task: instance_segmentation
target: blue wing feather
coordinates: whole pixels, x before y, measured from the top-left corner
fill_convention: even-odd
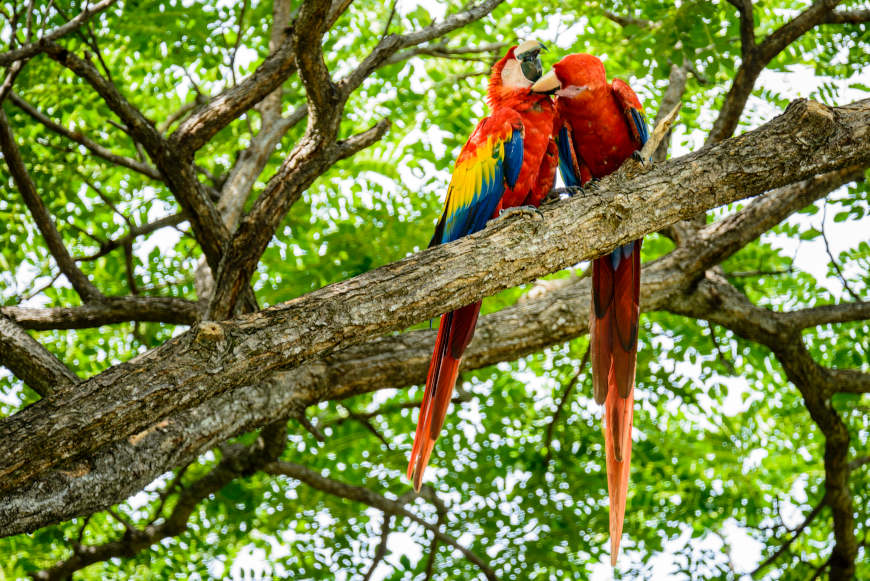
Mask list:
[[[641,147],[649,140],[649,129],[644,114],[635,108],[631,106],[629,109],[632,120],[637,130],[637,133],[639,137]]]
[[[461,162],[457,162],[448,192],[446,207],[429,246],[453,241],[484,228],[487,222],[493,215],[504,194],[506,187],[512,187],[516,185],[523,162],[524,145],[522,127],[513,127],[506,139],[496,139],[488,143],[489,151],[481,151],[479,157]],[[485,131],[488,119],[483,120],[476,131]],[[470,147],[471,138],[465,148]],[[469,150],[476,154],[477,150]]]
[[[504,166],[504,179],[508,187],[512,188],[516,185],[522,165],[524,149],[524,142],[521,129],[514,129],[510,138],[504,145],[505,156],[503,164]]]
[[[577,173],[577,169],[574,163],[574,153],[572,149],[571,137],[569,132],[567,126],[563,125],[560,129],[557,139],[557,143],[559,158],[559,170],[566,187],[581,187],[581,178]]]

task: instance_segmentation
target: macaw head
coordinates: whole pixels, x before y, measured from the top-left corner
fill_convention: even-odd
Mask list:
[[[493,66],[489,84],[489,101],[492,106],[502,98],[519,90],[527,92],[535,81],[540,78],[543,70],[539,53],[547,48],[537,40],[528,40],[516,46],[512,47],[507,51],[506,55]]]
[[[607,82],[605,69],[602,61],[593,55],[582,53],[574,53],[566,56],[553,66],[553,70],[549,72],[534,83],[530,89],[534,92],[552,94],[564,98],[574,98],[589,90],[606,86]]]

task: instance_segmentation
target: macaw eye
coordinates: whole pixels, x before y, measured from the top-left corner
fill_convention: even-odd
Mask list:
[[[522,55],[521,62],[521,69],[523,74],[526,79],[532,82],[536,81],[541,77],[543,70],[541,61],[538,52]]]

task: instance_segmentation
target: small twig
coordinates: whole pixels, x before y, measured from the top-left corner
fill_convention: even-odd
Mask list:
[[[384,38],[388,35],[390,26],[392,22],[396,12],[397,0],[392,0],[391,6],[389,14],[379,41],[383,41]]]
[[[809,581],[814,581],[820,578],[825,569],[829,566],[831,562],[832,556],[829,556],[821,565],[817,567]]]
[[[820,231],[825,247],[826,252],[830,258],[831,264],[836,272],[845,290],[857,301],[861,301],[862,299],[850,286],[845,276],[831,250],[829,242],[826,235],[825,224],[828,204],[827,203],[827,197],[823,206],[823,213],[821,223]]]
[[[805,518],[803,522],[794,530],[794,534],[771,555],[760,564],[750,573],[750,577],[754,577],[774,562],[787,551],[793,543],[802,533],[805,528],[809,526],[827,504],[829,499],[826,494]]]
[[[18,303],[29,300],[33,298],[46,290],[46,289],[51,287],[60,276],[61,272],[57,272],[50,280],[49,282],[44,285],[33,291],[28,295],[22,298]]]
[[[110,507],[106,510],[112,517],[124,526],[125,530],[130,531],[135,530],[135,526],[123,515],[115,509]]]
[[[131,294],[136,295],[140,294],[135,278],[135,268],[133,260],[133,255],[132,240],[124,245],[125,265],[126,278]]]
[[[171,481],[159,495],[159,501],[148,524],[151,525],[159,519],[165,505],[166,501],[173,492],[181,483],[183,476],[192,463],[193,462],[189,462],[181,467]]]
[[[377,430],[368,417],[363,417],[355,412],[347,406],[341,406],[348,412],[348,416],[356,420],[360,423],[386,446],[388,450],[392,450],[392,447],[387,439]]]
[[[447,507],[436,494],[434,489],[427,485],[422,491],[427,499],[431,501],[436,508],[437,515],[437,520],[434,528],[439,531],[443,525],[447,515]],[[439,544],[438,535],[434,535],[430,544],[425,576],[425,581],[429,581],[432,577],[434,573],[434,567],[435,557],[437,553]]]
[[[733,363],[726,356],[718,340],[713,323],[707,321],[710,334],[710,338],[717,353],[717,357],[720,361],[729,371],[733,375],[737,375],[737,371]]]
[[[234,87],[237,83],[238,85],[234,67],[237,54],[240,46],[244,31],[244,19],[248,4],[248,0],[243,0],[238,19],[238,30],[236,39],[231,51],[229,64]]]
[[[790,268],[775,270],[777,269],[769,270],[760,269],[758,270],[729,272],[724,273],[727,278],[747,278],[765,276],[774,276],[792,274],[794,271],[793,267],[788,267]]]
[[[680,101],[656,126],[648,140],[643,147],[640,154],[642,159],[646,160],[650,159],[668,133],[672,124],[673,124],[682,105]]]
[[[84,535],[85,530],[87,527],[91,518],[94,515],[87,515],[84,519],[83,523],[79,530],[75,544],[76,546],[80,547],[82,543]]]
[[[304,409],[291,416],[295,419],[319,442],[325,442],[326,438],[321,430],[306,417]]]
[[[558,405],[547,427],[544,445],[546,449],[546,453],[544,459],[544,467],[543,471],[546,472],[552,457],[552,445],[553,433],[562,411],[567,402],[572,391],[577,384],[589,359],[589,348],[587,347],[577,371],[564,387],[562,396]]]
[[[377,567],[382,561],[386,555],[387,551],[387,543],[389,535],[391,531],[393,515],[385,513],[383,515],[384,520],[382,525],[381,534],[381,539],[376,551],[369,569],[364,577],[363,581],[370,581]]]
[[[870,456],[863,456],[854,459],[848,463],[848,468],[851,472],[863,466],[870,464]]]

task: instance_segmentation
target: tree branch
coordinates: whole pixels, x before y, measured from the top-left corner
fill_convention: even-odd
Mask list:
[[[444,22],[402,36],[390,35],[383,37],[374,50],[355,70],[336,85],[332,82],[323,60],[320,44],[327,8],[324,0],[304,4],[300,10],[295,31],[292,37],[299,46],[317,46],[302,53],[296,48],[300,76],[308,97],[308,130],[272,178],[248,215],[243,218],[225,253],[217,272],[215,287],[206,315],[207,319],[222,320],[233,314],[240,291],[248,282],[260,258],[283,217],[314,179],[336,162],[377,141],[388,126],[385,120],[368,131],[342,142],[334,143],[338,133],[344,105],[349,95],[377,68],[399,49],[428,41],[484,16],[503,0],[489,0],[446,18]]]
[[[78,262],[91,261],[106,255],[116,249],[132,243],[137,238],[141,236],[145,236],[164,227],[176,226],[187,220],[187,216],[182,212],[169,215],[146,224],[132,227],[126,235],[116,239],[101,242],[99,251],[90,255],[74,258]]]
[[[80,379],[54,355],[48,351],[19,326],[0,313],[0,364],[6,367],[16,376],[44,398],[57,390],[63,390],[78,383]]]
[[[730,4],[736,7],[739,13],[740,19],[740,28],[742,57],[744,61],[748,60],[755,49],[756,45],[754,29],[754,17],[752,0],[728,0]]]
[[[169,516],[159,525],[148,524],[144,529],[134,528],[130,522],[124,522],[126,530],[121,539],[94,546],[76,545],[73,556],[49,569],[44,569],[31,575],[35,580],[68,580],[73,573],[95,563],[119,557],[130,557],[163,539],[180,535],[187,529],[187,522],[199,503],[238,477],[250,475],[278,457],[285,447],[286,435],[284,424],[280,423],[265,427],[258,438],[252,445],[225,447],[222,460],[208,473],[182,490]]]
[[[821,130],[801,112],[802,104],[774,122],[801,136],[791,137],[767,127],[684,158],[672,160],[629,182],[618,176],[602,182],[598,198],[577,198],[543,208],[544,221],[514,220],[500,223],[458,243],[443,246],[235,322],[205,324],[119,369],[110,370],[86,383],[95,391],[79,402],[79,409],[89,408],[87,398],[98,398],[99,419],[93,425],[80,410],[81,424],[57,428],[51,441],[34,437],[29,466],[13,468],[21,485],[0,502],[0,533],[9,534],[87,511],[94,503],[124,496],[209,445],[261,424],[270,414],[298,409],[324,399],[338,399],[383,387],[401,387],[423,379],[431,351],[432,332],[418,332],[384,338],[325,356],[329,345],[347,346],[456,307],[503,288],[603,252],[699,209],[694,204],[724,203],[802,176],[800,168],[818,172],[821,158],[831,167],[842,163],[841,155],[860,157],[868,147],[864,119],[837,113],[843,127],[859,127],[857,141],[820,132],[844,143],[844,151],[835,156],[829,146],[807,137]],[[585,279],[496,314],[482,317],[464,363],[473,368],[521,356],[587,332],[589,280]],[[692,262],[688,270],[679,257],[648,264],[643,270],[642,309],[660,308],[698,276],[692,269],[711,266]],[[59,405],[43,401],[1,422],[4,463],[24,454],[20,434],[48,434],[35,423],[24,432],[11,431],[52,412],[38,407]],[[80,479],[62,475],[61,466],[47,470],[63,456],[86,453],[85,447],[93,450],[93,468]],[[784,161],[776,170],[746,161],[773,147]],[[120,457],[136,466],[128,480],[106,478]],[[304,365],[274,376],[264,384],[251,383],[270,370],[317,356]],[[607,218],[617,211],[624,221],[616,226]],[[144,415],[118,409],[122,403],[126,409],[148,409]],[[46,491],[62,491],[66,503]],[[138,433],[147,434],[131,443],[125,440]],[[221,416],[220,426],[203,420]],[[312,317],[313,326],[302,323],[299,317]],[[148,390],[142,390],[142,377],[148,377]],[[791,155],[799,156],[801,163],[790,163]]]
[[[486,0],[446,17],[442,22],[433,24],[418,31],[400,35],[388,35],[382,38],[374,49],[359,65],[356,69],[338,83],[338,87],[347,96],[353,91],[375,70],[387,62],[397,51],[435,39],[464,26],[485,16],[505,0]]]
[[[858,24],[870,21],[870,9],[857,9],[855,10],[834,10],[828,13],[825,18],[824,23],[835,24]]]
[[[856,301],[830,305],[825,305],[782,313],[783,320],[789,325],[797,329],[803,329],[815,326],[870,319],[870,302],[864,301]]]
[[[755,45],[753,50],[743,53],[744,58],[734,78],[733,82],[707,140],[707,144],[714,144],[733,135],[748,99],[761,72],[771,60],[790,44],[815,26],[823,22],[825,18],[841,0],[816,0],[809,8],[772,33],[759,44]],[[745,25],[741,24],[741,35]]]
[[[640,28],[651,29],[659,27],[661,24],[650,20],[627,15],[619,15],[607,10],[601,10],[604,16],[615,23],[623,27],[632,26],[636,26]]]
[[[282,41],[276,50],[248,77],[238,84],[223,91],[210,99],[208,103],[185,120],[169,138],[179,153],[188,159],[219,131],[243,113],[264,99],[296,72],[296,66],[292,32],[295,28],[295,23],[289,23],[288,27],[282,29]],[[350,4],[352,0],[332,0],[325,29],[331,28]]]
[[[755,568],[750,574],[753,578],[769,566],[778,560],[780,556],[787,552],[789,548],[793,543],[821,512],[827,503],[827,496],[824,496],[807,515],[801,524],[793,531],[793,535],[772,554]]]
[[[386,515],[401,516],[419,524],[432,532],[439,541],[450,546],[459,551],[471,562],[479,568],[489,580],[497,579],[494,571],[477,555],[459,543],[452,537],[441,532],[439,528],[404,508],[400,503],[389,499],[366,488],[349,485],[336,480],[324,477],[309,468],[291,462],[273,462],[266,465],[263,469],[266,473],[291,477],[313,488],[329,494],[357,502],[379,509]]]
[[[66,67],[93,87],[107,105],[124,123],[136,140],[142,144],[164,177],[167,185],[188,216],[196,238],[212,270],[216,270],[222,257],[224,242],[230,238],[229,232],[202,185],[196,177],[194,165],[184,158],[179,150],[163,137],[153,124],[120,94],[116,86],[102,76],[93,65],[54,43],[47,43],[44,50],[51,58]],[[240,294],[244,293],[246,307],[250,310],[256,310],[256,300],[251,289],[247,287],[239,290]]]
[[[194,325],[200,318],[200,312],[197,303],[180,298],[170,297],[129,297],[105,297],[98,303],[93,303],[78,307],[33,308],[9,306],[0,308],[0,314],[7,317],[25,329],[41,330],[90,328],[130,321],[153,322],[180,325]]]
[[[50,130],[70,140],[83,146],[95,155],[112,163],[135,171],[152,179],[159,180],[163,179],[158,170],[151,166],[134,159],[116,154],[77,131],[72,131],[55,122],[28,103],[15,93],[10,93],[10,100],[18,107],[32,118]]]
[[[64,24],[45,34],[36,41],[23,46],[17,49],[0,53],[0,66],[5,66],[14,62],[30,58],[44,51],[46,43],[65,36],[86,22],[92,17],[110,7],[117,0],[102,0],[93,5],[86,4],[82,12]]]
[[[835,543],[831,556],[831,578],[848,579],[854,575],[858,546],[854,529],[855,519],[848,479],[849,431],[829,400],[833,394],[863,387],[870,392],[870,375],[851,370],[833,370],[825,368],[815,362],[801,339],[800,330],[791,326],[783,315],[754,305],[746,297],[716,273],[708,272],[705,280],[700,283],[694,293],[671,302],[667,308],[678,314],[703,318],[729,328],[740,336],[767,346],[778,360],[788,379],[800,391],[810,415],[825,437],[825,451],[824,455],[826,498],[833,514]]]
[[[608,251],[621,244],[713,206],[749,196],[806,175],[861,161],[870,164],[870,122],[870,100],[833,110],[811,102],[798,102],[779,118],[747,135],[661,165],[628,182],[621,171],[602,181],[597,199],[574,198],[542,210],[543,220],[508,220],[452,244],[438,247],[238,321],[205,324],[138,358],[133,367],[113,368],[83,384],[83,392],[107,401],[89,414],[80,409],[73,424],[41,432],[39,425],[52,415],[53,402],[44,400],[0,422],[0,436],[12,445],[0,455],[1,490],[9,490],[34,473],[73,453],[85,452],[146,427],[156,417],[163,417],[177,406],[192,405],[282,366],[296,366],[317,356],[408,325]],[[135,421],[127,407],[117,405],[131,396],[135,384],[126,383],[134,368],[153,379],[144,401],[151,412]],[[759,151],[776,150],[776,156],[759,158]],[[225,368],[218,380],[212,371],[216,366]],[[14,458],[29,457],[26,469]],[[52,442],[39,441],[50,431]],[[104,421],[116,428],[106,431]],[[630,212],[631,205],[644,211]]]
[[[30,176],[25,167],[6,115],[0,109],[0,148],[15,184],[23,198],[51,253],[63,273],[84,302],[99,302],[103,297],[102,293],[97,289],[77,266],[64,245],[60,235],[47,209],[43,203]]]

